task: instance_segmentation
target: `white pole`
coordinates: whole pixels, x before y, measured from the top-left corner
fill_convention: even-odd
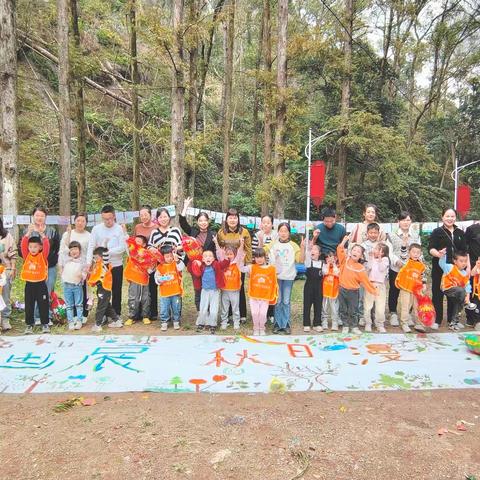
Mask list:
[[[306,217],[306,236],[305,234],[306,242],[306,246],[308,242],[309,236],[308,225],[310,221],[310,204],[311,170],[311,163],[312,141],[312,131],[310,127],[309,132],[309,139],[307,155],[308,164],[307,179],[308,177],[307,184],[307,194]]]
[[[457,203],[458,185],[458,159],[456,155],[455,156],[455,167],[454,186],[454,208],[456,211],[457,207]]]

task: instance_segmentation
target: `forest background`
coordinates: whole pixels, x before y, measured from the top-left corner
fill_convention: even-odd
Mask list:
[[[442,207],[453,203],[453,182],[450,176],[456,159],[463,165],[480,159],[480,6],[476,0],[157,0],[16,0],[1,1],[0,59],[3,213],[26,213],[37,203],[44,203],[53,214],[68,215],[78,210],[97,211],[107,201],[120,210],[135,210],[141,204],[182,206],[184,197],[193,196],[195,206],[219,211],[234,205],[246,216],[272,211],[278,218],[305,218],[307,171],[304,150],[310,127],[315,135],[331,132],[325,141],[315,147],[312,158],[326,161],[326,205],[333,205],[349,221],[359,220],[364,203],[377,203],[381,221],[393,221],[400,210],[411,210],[415,221],[438,220]],[[480,217],[480,163],[462,172],[461,181],[472,186],[472,208],[469,218]]]

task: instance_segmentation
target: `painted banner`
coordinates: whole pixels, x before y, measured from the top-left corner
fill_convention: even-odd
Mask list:
[[[152,391],[157,392],[252,392],[319,391],[413,390],[448,388],[480,388],[480,356],[470,353],[465,346],[462,335],[451,333],[433,334],[363,334],[359,336],[336,334],[308,336],[269,336],[263,337],[196,335],[171,337],[163,336],[96,336],[92,335],[0,337],[0,392],[8,393]]]

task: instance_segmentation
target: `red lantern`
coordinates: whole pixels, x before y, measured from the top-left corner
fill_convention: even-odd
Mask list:
[[[325,162],[318,160],[312,163],[310,173],[311,173],[310,182],[310,196],[312,201],[317,208],[319,208],[323,201],[325,193]]]
[[[457,190],[457,210],[462,220],[464,219],[470,210],[471,202],[471,190],[470,186],[464,184],[459,186]]]

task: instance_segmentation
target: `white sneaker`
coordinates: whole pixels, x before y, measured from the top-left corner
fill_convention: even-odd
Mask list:
[[[36,326],[40,326],[41,324],[41,320],[39,319],[35,319],[34,321],[34,325]]]
[[[259,336],[259,330],[253,330],[253,336]]]
[[[321,326],[316,326],[312,329],[315,329],[313,330],[319,333],[323,332],[324,328]]]
[[[390,325],[393,326],[399,326],[399,322],[398,317],[396,313],[391,313],[390,316]]]
[[[270,316],[268,319],[272,325],[274,322],[274,316]]]
[[[414,326],[415,324],[414,320],[411,314],[409,314],[408,319],[408,326]]]
[[[240,329],[240,325],[239,322],[235,323],[234,321],[234,325],[233,327],[235,331],[238,331]]]
[[[414,326],[414,330],[415,330],[421,333],[425,333],[426,331],[426,329],[424,325],[420,323],[416,323]]]
[[[365,326],[365,321],[363,318],[359,320],[358,325],[361,326]]]
[[[411,330],[408,325],[409,324],[403,324],[402,327],[401,327],[404,333],[410,333],[411,331]]]
[[[265,330],[260,330],[259,333],[260,336],[265,336],[266,334]]]
[[[346,327],[346,326],[342,328],[342,334],[348,334],[349,332],[349,327]]]
[[[480,331],[480,322],[477,322],[474,328],[475,331]]]
[[[384,326],[378,326],[377,329],[378,332],[381,333],[386,333],[386,330]]]
[[[123,326],[123,324],[121,320],[119,318],[118,320],[108,323],[108,327],[111,328],[122,328]]]
[[[370,322],[369,324],[365,324],[365,326],[364,331],[369,333],[372,332],[372,325]]]
[[[168,326],[167,322],[162,322],[161,325],[161,331],[167,331],[168,327]]]
[[[75,322],[69,322],[68,325],[68,330],[71,331],[75,330]]]
[[[453,331],[459,331],[460,329],[460,328],[456,322],[453,322],[449,324],[448,328]]]
[[[9,321],[9,319],[3,319],[1,325],[1,329],[5,331],[10,330],[12,329],[11,325]]]
[[[332,322],[331,330],[334,331],[338,331],[338,324],[336,322]]]
[[[83,317],[82,320],[82,324],[85,325],[87,323],[88,319],[88,317]]]
[[[328,322],[324,321],[321,325],[323,330],[328,330]]]
[[[362,333],[362,331],[357,327],[353,327],[352,329],[352,333],[356,335],[361,335]]]
[[[459,330],[460,329],[464,329],[465,327],[465,325],[458,321],[457,320],[456,324]]]
[[[431,325],[430,329],[431,328],[433,330],[438,330],[439,328],[439,324],[435,322]]]
[[[97,333],[102,332],[103,329],[102,326],[94,324],[91,329],[91,331]]]
[[[179,330],[180,328],[180,323],[178,322],[174,322],[173,325],[174,330]]]
[[[226,330],[227,328],[227,324],[225,323],[221,323],[220,329],[222,330]]]
[[[80,330],[82,328],[83,324],[81,320],[77,320],[74,324],[75,331],[76,330]]]
[[[247,322],[247,318],[245,317],[241,317],[240,319],[240,323],[243,324]]]
[[[309,326],[304,326],[303,329],[304,332],[309,332],[311,331],[311,327]]]

